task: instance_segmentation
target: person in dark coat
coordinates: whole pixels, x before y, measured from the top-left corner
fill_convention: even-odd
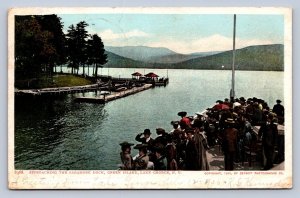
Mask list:
[[[233,170],[234,168],[234,161],[236,153],[237,139],[238,135],[238,131],[235,127],[235,122],[233,119],[229,118],[224,122],[227,124],[227,125],[223,135],[223,150],[224,154],[225,170]]]
[[[155,152],[156,160],[155,158],[154,165],[154,170],[167,170],[167,168],[166,163],[167,165],[166,159],[164,155],[164,148],[159,146],[154,148]]]
[[[153,146],[156,147],[162,147],[164,148],[167,144],[167,135],[168,135],[165,131],[165,130],[161,128],[157,128],[156,131],[157,135],[158,135],[153,142]]]
[[[136,136],[135,140],[142,143],[142,144],[146,144],[148,145],[148,149],[150,149],[150,151],[153,144],[154,139],[152,137],[151,139],[151,134],[150,129],[145,129],[143,133],[141,133]],[[143,136],[143,137],[140,136],[144,135]]]
[[[263,111],[259,108],[259,104],[257,102],[253,104],[253,115],[251,121],[252,119],[253,125],[261,125],[261,123],[263,119]]]
[[[176,159],[177,156],[175,143],[173,142],[172,137],[173,136],[169,135],[167,137],[167,144],[165,148],[166,153],[167,165],[167,169],[170,170],[177,170],[178,168],[178,167]]]
[[[267,122],[262,125],[259,131],[258,136],[262,139],[262,143],[264,152],[266,159],[266,163],[264,167],[264,170],[268,170],[272,168],[273,167],[274,149],[276,145],[277,141],[278,132],[277,125],[273,122],[274,116],[271,112],[268,116],[267,121]]]
[[[195,130],[190,129],[186,131],[187,135],[187,139],[185,142],[185,169],[188,170],[197,170],[198,168],[198,161],[197,150],[195,142],[193,137],[194,131]]]
[[[281,104],[282,101],[278,99],[277,101],[276,99],[276,102],[277,104],[273,106],[272,112],[274,112],[277,116],[279,124],[283,124],[284,122],[284,106],[282,105]]]

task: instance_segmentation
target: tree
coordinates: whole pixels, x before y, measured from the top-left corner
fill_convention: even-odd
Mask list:
[[[16,79],[33,78],[40,77],[44,73],[46,73],[49,69],[49,62],[56,52],[55,46],[51,43],[51,39],[53,39],[53,33],[47,30],[43,30],[41,26],[35,16],[16,16],[15,21],[15,69]]]
[[[83,68],[83,75],[85,75],[85,63],[86,63],[88,58],[87,51],[87,41],[88,35],[89,37],[87,30],[86,32],[86,27],[89,25],[84,21],[80,21],[76,26],[76,33],[77,41],[78,53],[79,63]],[[77,73],[78,75],[78,71],[77,69]]]
[[[74,69],[78,69],[79,65],[78,66],[79,62],[77,55],[76,46],[77,46],[76,35],[76,30],[74,26],[75,25],[70,25],[72,26],[69,26],[68,32],[66,36],[67,38],[67,59],[69,63],[68,66],[71,67],[71,73],[74,74]]]
[[[105,54],[104,44],[103,43],[100,37],[96,34],[93,35],[89,37],[91,38],[88,41],[88,63],[94,65],[93,74],[96,78],[97,77],[99,64],[102,67],[106,62],[107,64],[107,54]]]
[[[77,75],[78,73],[80,64],[83,68],[83,75],[85,75],[85,64],[87,61],[87,42],[88,34],[85,28],[89,25],[84,21],[80,21],[76,26],[72,25],[69,27],[67,37],[68,54],[69,66],[72,67],[72,73],[74,73],[74,69],[77,69]]]
[[[66,39],[65,35],[63,31],[63,23],[61,22],[61,18],[54,14],[50,15],[44,15],[36,16],[37,19],[42,28],[42,30],[50,31],[53,35],[53,37],[49,40],[55,48],[56,52],[51,58],[49,63],[51,68],[51,74],[53,71],[53,66],[56,70],[56,66],[59,65],[61,66],[61,72],[62,70],[62,65],[66,63]]]

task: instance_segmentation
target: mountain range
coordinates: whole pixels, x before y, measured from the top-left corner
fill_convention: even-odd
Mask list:
[[[148,62],[150,61],[152,57],[158,57],[163,56],[174,55],[177,53],[167,48],[157,47],[137,46],[132,46],[118,47],[108,46],[104,48],[106,49],[106,50],[121,56],[135,60],[140,61]]]
[[[141,46],[133,47],[135,46],[130,46],[126,47],[105,47],[108,58],[108,63],[103,66],[106,67],[110,67],[125,68],[129,67],[136,68],[160,68],[167,69],[165,68],[174,69],[199,69],[218,70],[222,69],[226,70],[231,69],[232,63],[232,50],[221,52],[202,52],[190,54],[180,54],[166,48],[156,48]],[[236,69],[241,70],[275,71],[283,71],[284,67],[284,46],[281,44],[274,44],[272,45],[261,45],[251,46],[239,49],[236,50],[235,61]]]

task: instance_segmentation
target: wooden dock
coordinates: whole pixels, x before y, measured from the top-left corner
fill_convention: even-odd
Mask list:
[[[104,96],[106,95],[103,95],[99,97],[76,97],[75,100],[77,102],[81,102],[96,103],[103,104],[109,101],[110,101],[125,97],[151,88],[154,86],[151,84],[146,84],[140,87],[133,87],[133,88],[118,92],[115,92],[111,94]]]
[[[62,94],[77,93],[82,92],[86,92],[93,91],[98,89],[100,85],[98,84],[94,84],[90,85],[80,86],[67,87],[49,88],[37,89],[19,90],[15,90],[15,94],[18,95],[53,95],[58,94],[56,95]]]

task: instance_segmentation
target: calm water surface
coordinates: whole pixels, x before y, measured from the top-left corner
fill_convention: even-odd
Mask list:
[[[228,97],[231,84],[231,71],[185,70],[152,70],[160,76],[169,76],[171,82],[165,87],[158,87],[104,104],[73,103],[73,98],[82,94],[72,94],[55,98],[37,98],[33,100],[27,100],[16,98],[15,113],[15,169],[63,169],[67,170],[96,169],[106,170],[115,169],[120,162],[119,156],[120,148],[119,143],[125,140],[135,143],[134,139],[137,133],[141,133],[146,127],[152,131],[152,136],[156,137],[155,128],[161,127],[171,131],[170,121],[179,119],[176,112],[187,111],[189,115],[194,115],[196,111],[201,111],[212,105],[216,100]],[[264,98],[272,108],[277,98],[283,100],[283,72],[236,71],[236,96]],[[130,77],[130,74],[136,71],[148,73],[151,69],[123,69],[112,68],[99,71],[104,75],[108,74],[117,77]],[[85,93],[87,97],[96,93]],[[136,149],[132,151],[133,155],[137,153]]]

